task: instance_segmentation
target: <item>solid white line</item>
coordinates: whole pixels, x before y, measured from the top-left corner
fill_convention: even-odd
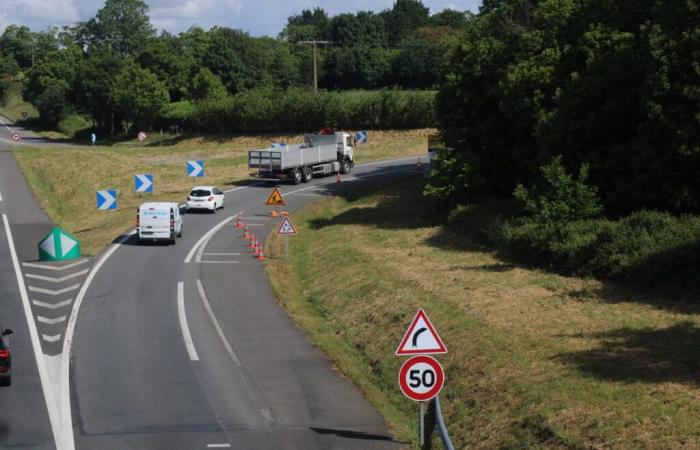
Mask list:
[[[77,284],[63,289],[57,290],[53,290],[35,287],[33,286],[28,286],[29,291],[55,296],[80,288],[80,284]]]
[[[2,194],[0,191],[0,202],[3,201]]]
[[[65,440],[65,444],[63,448],[59,447],[58,450],[72,450],[75,448],[72,422],[72,414],[70,398],[70,354],[73,336],[79,310],[88,289],[92,281],[102,266],[115,251],[135,233],[133,229],[110,247],[93,267],[77,296],[70,315],[65,333],[61,357],[60,376],[60,394],[62,413],[62,426]]]
[[[292,195],[299,196],[316,197],[321,196],[325,196],[328,194],[325,194],[319,193],[315,194],[297,193],[295,194],[289,194]]]
[[[239,256],[242,254],[240,253],[203,253],[204,256]]]
[[[223,443],[221,444],[207,444],[207,448],[230,448],[232,444],[228,443]]]
[[[218,321],[215,316],[208,300],[201,281],[198,279],[196,282],[199,293],[205,308],[226,350],[232,360],[238,367],[242,367],[242,363],[228,341]]]
[[[50,325],[54,325],[65,321],[66,320],[66,316],[65,315],[54,319],[50,319],[45,317],[39,316],[37,316],[37,320],[40,322],[45,323]]]
[[[88,262],[88,259],[82,259],[76,262],[62,266],[53,266],[41,264],[25,262],[22,263],[22,266],[48,270],[58,271],[62,271],[82,264]]]
[[[53,310],[66,306],[70,305],[72,301],[72,299],[71,299],[64,301],[54,304],[49,303],[36,300],[32,300],[32,304],[36,306],[45,308]]]
[[[308,187],[300,189],[290,192],[286,193],[282,193],[282,197],[287,196],[295,194],[299,192],[307,191],[308,190],[315,189],[324,185],[313,185]],[[323,183],[326,184],[331,184],[329,183]]]
[[[57,405],[54,401],[54,394],[50,387],[46,363],[43,357],[36,324],[33,317],[26,288],[22,276],[20,265],[18,260],[8,219],[6,214],[2,214],[2,218],[5,226],[5,230],[7,235],[8,245],[17,280],[23,307],[28,327],[41,384],[53,434],[55,444],[58,450],[70,450],[74,448],[71,440],[70,444],[62,439],[61,426]],[[71,425],[71,435],[72,433],[72,423]]]
[[[250,227],[260,226],[264,226],[264,224],[256,223],[247,223],[249,224],[245,224]]]
[[[61,278],[56,278],[47,276],[32,274],[25,274],[25,277],[45,281],[56,283],[60,283],[70,279],[79,277],[88,273],[90,269],[84,269],[84,270],[71,274]]]
[[[247,188],[262,185],[266,183],[264,182],[255,182],[255,183],[248,185],[235,188],[223,191],[225,193],[233,192],[236,191]]]
[[[199,358],[195,348],[193,342],[189,329],[186,316],[184,302],[184,282],[178,282],[177,291],[178,315],[184,342],[189,356],[192,361],[198,361]]]
[[[236,264],[240,262],[238,261],[197,261],[198,263],[203,264]]]
[[[192,248],[185,259],[183,263],[189,263],[192,259],[195,253],[203,242],[209,238],[221,228],[229,222],[236,216],[232,216],[227,218],[215,226],[211,229],[203,236],[199,240]]]
[[[273,220],[269,217],[266,217],[255,216],[251,217],[241,217],[241,220]]]

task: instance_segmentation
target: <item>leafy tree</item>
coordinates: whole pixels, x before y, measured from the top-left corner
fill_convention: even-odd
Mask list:
[[[158,80],[156,76],[146,69],[142,69],[133,60],[128,59],[114,80],[110,92],[116,111],[124,126],[126,133],[130,130],[132,125],[141,128],[149,128],[161,108],[169,102],[168,92],[163,83]]]
[[[145,42],[154,35],[155,31],[150,22],[148,15],[148,6],[143,0],[106,0],[104,7],[98,10],[96,17],[90,20],[83,25],[88,45],[103,45],[115,50],[124,57],[138,55]]]
[[[164,31],[160,36],[151,38],[146,41],[138,56],[137,61],[141,67],[149,70],[157,76],[165,85],[173,101],[178,101],[187,96],[191,81],[191,77],[197,65],[196,59],[192,50],[188,48],[183,40]]]
[[[429,23],[430,27],[448,27],[456,29],[463,29],[467,24],[473,15],[468,12],[463,12],[448,8],[441,11],[430,16]]]
[[[420,0],[397,0],[392,9],[383,11],[381,15],[384,19],[391,43],[398,43],[411,34],[418,28],[427,25],[429,20],[429,8],[425,7]]]
[[[327,40],[330,36],[330,21],[328,15],[322,8],[317,7],[312,10],[303,10],[301,14],[289,17],[286,25],[279,37],[291,43],[295,43],[301,40]]]
[[[66,90],[64,84],[52,84],[45,89],[38,97],[35,102],[37,109],[39,112],[41,122],[46,126],[54,126],[57,124],[67,107],[66,94]]]
[[[33,58],[33,34],[29,28],[25,26],[9,25],[5,29],[0,39],[0,50],[2,54],[15,60],[17,64],[22,70],[32,66]]]
[[[77,106],[83,110],[89,111],[92,118],[98,128],[113,133],[116,125],[115,108],[110,92],[116,76],[121,70],[125,60],[117,53],[108,47],[91,48],[85,60],[82,73],[77,82]]]
[[[216,101],[224,99],[228,94],[220,79],[207,68],[203,68],[193,77],[192,82],[191,95],[194,100],[212,100]]]

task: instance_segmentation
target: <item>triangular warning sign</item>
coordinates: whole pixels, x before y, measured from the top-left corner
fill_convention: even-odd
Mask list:
[[[286,205],[280,192],[277,188],[274,188],[272,192],[268,198],[266,202],[266,205],[271,206],[284,206]]]
[[[284,217],[284,218],[281,222],[276,234],[279,235],[295,235],[297,234],[296,230],[289,219],[289,217]]]
[[[397,356],[404,355],[429,354],[447,353],[447,350],[441,339],[425,313],[423,309],[419,309],[395,353]]]

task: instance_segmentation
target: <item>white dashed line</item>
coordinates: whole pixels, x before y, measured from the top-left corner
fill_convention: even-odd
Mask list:
[[[178,282],[177,291],[178,315],[184,342],[191,361],[198,361],[199,358],[193,343],[186,317],[184,303],[184,282]]]
[[[232,444],[228,443],[222,443],[220,444],[207,444],[207,448],[230,448]]]

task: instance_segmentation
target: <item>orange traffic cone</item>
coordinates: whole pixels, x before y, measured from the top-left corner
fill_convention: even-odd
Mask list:
[[[248,229],[248,227],[246,224],[244,227],[244,232],[243,239],[248,240],[252,239],[251,238],[251,234]]]
[[[279,214],[276,210],[270,209],[270,217],[278,217],[279,215]]]
[[[244,224],[241,222],[240,218],[240,214],[238,214],[237,219],[237,221],[235,225],[236,228],[240,229],[244,228]]]
[[[340,171],[336,172],[336,183],[340,183],[341,181],[340,172],[338,172]]]
[[[257,241],[254,235],[253,237],[252,235],[251,239],[250,244],[249,242],[248,248],[252,250],[253,249],[254,249],[257,244]]]
[[[265,258],[263,250],[263,245],[261,242],[259,245],[259,252],[257,258],[260,262],[261,261],[265,260]]]
[[[262,243],[258,243],[257,244],[253,253],[252,256],[255,257],[259,256]]]

